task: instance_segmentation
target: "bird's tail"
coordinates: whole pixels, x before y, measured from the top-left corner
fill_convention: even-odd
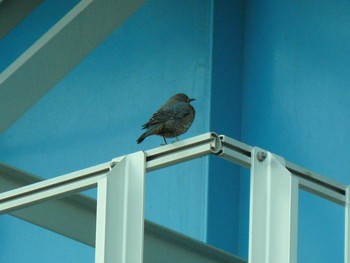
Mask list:
[[[149,131],[148,131],[144,133],[137,139],[137,142],[138,144],[142,142],[144,139],[150,135],[151,135]]]

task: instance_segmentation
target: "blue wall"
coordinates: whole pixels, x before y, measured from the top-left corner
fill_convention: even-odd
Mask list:
[[[56,23],[71,9],[80,1],[78,0],[48,0],[50,1],[45,1],[35,9],[20,23],[0,41],[0,74],[5,69],[28,48]]]
[[[243,56],[244,32],[244,1],[214,1],[213,14],[212,75],[210,110],[210,130],[238,139],[240,139],[241,133],[242,82]],[[208,213],[207,242],[216,246],[234,253],[238,253],[241,240],[239,238],[240,226],[239,228],[240,186],[240,167],[234,165],[216,157],[210,158],[209,173],[208,206]]]
[[[242,139],[249,144],[261,146],[287,158],[287,159],[344,183],[349,184],[349,177],[345,171],[349,170],[350,163],[346,155],[347,149],[350,142],[350,111],[349,107],[350,95],[350,49],[348,44],[350,40],[350,3],[346,1],[276,1],[249,1],[246,7],[246,26],[243,93]],[[313,197],[302,192],[300,196],[299,249],[299,262],[343,262],[343,235],[344,213],[342,207]]]
[[[163,140],[159,137],[149,137],[140,145],[136,144],[136,140],[142,132],[141,127],[160,106],[171,96],[181,91],[197,99],[193,104],[197,111],[195,122],[187,134],[179,137],[183,139],[204,133],[209,131],[209,120],[211,45],[211,2],[202,0],[190,1],[150,1],[145,4],[89,56],[71,72],[17,122],[0,137],[0,160],[45,178],[49,178],[111,160],[115,157],[134,152],[159,147]],[[208,158],[202,158],[192,162],[150,173],[147,177],[146,194],[146,218],[204,241],[206,237],[207,220]],[[32,237],[32,245],[15,242],[11,239],[2,239],[1,255],[4,259],[12,257],[12,262],[35,262],[36,253],[43,253],[42,259],[49,256],[55,257],[50,262],[81,262],[93,262],[93,250],[82,245],[75,245],[78,252],[80,248],[83,254],[79,261],[75,255],[58,256],[65,245],[72,249],[72,241],[62,242],[62,238],[50,233],[43,237],[42,230],[33,230],[31,226],[2,216],[0,228],[4,236],[14,234],[13,238],[27,240],[20,232]],[[40,248],[43,242],[53,244],[48,251]],[[21,248],[31,254],[28,258],[26,253],[20,254],[15,252]],[[55,2],[47,1],[47,5],[55,6]]]
[[[346,154],[350,131],[350,93],[347,89],[350,83],[350,49],[347,44],[350,40],[350,4],[346,1],[265,1],[183,0],[179,1],[149,1],[142,7],[6,132],[0,135],[0,160],[43,177],[49,178],[106,161],[118,156],[159,146],[162,141],[160,137],[150,137],[138,146],[135,139],[142,133],[140,127],[168,97],[178,92],[184,92],[197,99],[194,103],[197,113],[194,125],[181,139],[204,133],[210,130],[265,148],[301,165],[345,183],[350,183],[346,173],[350,165]],[[146,218],[247,258],[248,244],[249,176],[247,171],[213,157],[201,159],[151,173],[147,176],[146,201]],[[12,262],[63,262],[93,262],[93,249],[3,215],[0,219],[0,236],[7,236],[0,241],[0,263],[12,256]],[[299,262],[343,262],[343,208],[301,191],[299,215]],[[42,11],[50,7],[58,13],[54,17],[64,14],[72,5],[67,3],[56,10],[56,1],[47,0]],[[0,46],[16,41],[25,30],[18,29],[1,42]],[[3,68],[19,53],[15,50],[9,50]],[[25,22],[22,28],[37,27],[38,17]],[[23,49],[29,45],[23,41]],[[16,253],[19,249],[27,253]]]

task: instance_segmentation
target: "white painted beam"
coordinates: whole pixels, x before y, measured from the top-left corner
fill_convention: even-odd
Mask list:
[[[345,213],[345,244],[344,248],[345,254],[345,263],[350,263],[350,184],[347,188],[346,193]]]
[[[44,1],[42,0],[25,0],[27,1],[19,0],[0,0],[0,40],[3,38],[18,24],[34,9]]]
[[[86,244],[92,247],[95,247],[96,231],[96,201],[80,194],[74,195],[52,200],[11,212],[10,214],[44,228]],[[238,257],[166,228],[146,220],[145,225],[143,262],[175,263],[180,262],[197,263],[195,262],[208,263],[245,263],[246,261]],[[21,187],[22,186],[29,185],[23,189],[34,191],[29,184],[36,182],[40,188],[50,189],[47,184],[49,182],[55,186],[68,184],[75,180],[80,180],[82,177],[99,176],[99,173],[104,173],[104,164],[87,169],[97,170],[90,174],[86,169],[57,178],[41,181],[42,179],[5,165],[0,165],[0,192]],[[116,165],[125,157],[116,159]],[[134,163],[130,169],[136,169]],[[111,199],[110,201],[118,201],[118,199]],[[129,201],[135,203],[130,198]]]
[[[140,151],[126,156],[115,165],[107,175],[98,180],[97,193],[97,200],[95,262],[98,263],[143,263],[144,223],[144,199],[145,177],[146,168],[145,165],[145,153]]]
[[[252,159],[251,176],[250,199],[249,244],[249,263],[293,263],[297,262],[297,233],[298,211],[298,189],[299,191],[298,179],[285,168],[283,159],[278,159],[272,154],[254,146],[251,157]]]
[[[97,1],[87,0],[83,0],[76,6],[16,60],[3,72],[0,75],[0,132],[5,131],[69,72],[74,67],[91,52],[141,6],[144,0],[121,1],[122,0],[101,0]]]

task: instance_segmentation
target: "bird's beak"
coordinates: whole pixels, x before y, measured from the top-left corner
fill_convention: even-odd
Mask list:
[[[190,103],[191,101],[195,101],[197,99],[191,98],[189,99]]]

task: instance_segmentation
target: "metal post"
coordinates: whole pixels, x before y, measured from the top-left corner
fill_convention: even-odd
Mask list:
[[[297,224],[298,202],[298,181],[283,165],[284,160],[278,159],[268,152],[258,148],[254,148],[252,152],[251,187],[250,192],[250,218],[249,263],[288,263],[297,262]]]
[[[144,218],[144,189],[145,167],[145,156],[143,152],[138,152],[133,154],[127,155],[115,165],[107,175],[98,181],[97,208],[96,239],[95,263],[142,263],[143,256]]]
[[[346,192],[345,211],[345,250],[344,248],[345,254],[345,263],[350,263],[350,186],[348,186]]]

